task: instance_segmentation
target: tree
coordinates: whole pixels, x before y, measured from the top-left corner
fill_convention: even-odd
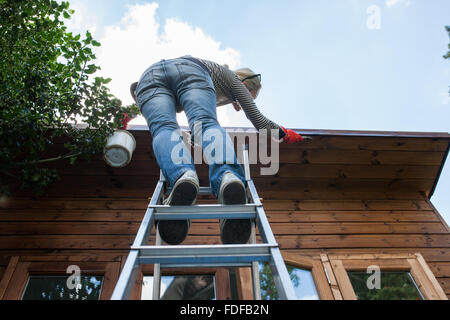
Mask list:
[[[88,159],[94,155],[102,152],[106,139],[115,129],[120,127],[124,112],[134,115],[138,113],[137,105],[123,106],[121,101],[111,94],[106,86],[112,80],[93,76],[100,67],[94,64],[95,56],[93,48],[101,45],[94,39],[88,30],[83,38],[80,34],[75,35],[67,31],[64,20],[70,18],[74,11],[69,8],[69,3],[50,0],[0,0],[0,174],[0,193],[7,192],[13,180],[18,180],[23,188],[29,189],[41,196],[49,185],[58,179],[58,173],[45,167],[48,162],[66,160],[73,164],[77,158]],[[63,137],[65,142],[63,152],[50,157],[46,156]],[[81,129],[76,125],[81,121],[86,124],[86,129]]]
[[[450,44],[449,42],[448,47],[449,50],[446,55],[444,55],[445,60],[446,59],[450,59]],[[446,26],[445,28],[450,38],[450,26]]]
[[[260,268],[259,273],[260,278],[261,300],[279,300],[279,295],[275,283],[271,269],[269,263],[259,264]],[[298,287],[300,280],[298,276],[294,272],[294,267],[287,265],[286,267],[291,280],[293,283],[294,287]]]

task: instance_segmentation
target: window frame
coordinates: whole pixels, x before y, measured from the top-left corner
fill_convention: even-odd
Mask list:
[[[109,300],[111,296],[120,273],[120,262],[99,262],[83,261],[83,259],[65,260],[64,261],[53,258],[56,260],[49,261],[47,256],[27,258],[16,256],[11,257],[4,276],[0,284],[0,300],[21,300],[30,276],[35,275],[62,276],[71,276],[66,271],[69,265],[76,265],[80,267],[82,275],[102,276],[103,278],[99,300]]]
[[[230,278],[228,270],[225,268],[191,268],[187,269],[175,268],[161,268],[161,277],[170,273],[170,275],[197,275],[201,274],[208,275],[214,275],[215,279],[216,300],[231,300],[231,293]],[[153,276],[154,265],[141,265],[135,284],[130,297],[130,300],[141,300],[142,293],[143,279],[144,276]]]
[[[321,254],[322,264],[330,277],[330,285],[333,291],[334,298],[337,300],[357,300],[357,298],[347,273],[349,271],[367,271],[368,267],[374,265],[379,266],[381,271],[396,271],[409,272],[425,300],[448,300],[447,296],[441,287],[420,253],[409,253],[407,254]]]
[[[282,254],[285,264],[298,268],[307,270],[311,271],[313,280],[320,300],[333,300],[333,295],[327,279],[327,276],[325,272],[322,264],[319,259],[315,259],[310,257],[288,252],[282,252]]]

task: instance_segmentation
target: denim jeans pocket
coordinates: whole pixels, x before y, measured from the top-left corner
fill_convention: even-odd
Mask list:
[[[140,108],[156,94],[158,90],[158,87],[154,78],[153,70],[151,68],[145,75],[138,84],[137,88],[136,89],[136,97],[138,104]]]
[[[214,86],[211,79],[209,73],[201,67],[192,62],[186,61],[188,62],[180,62],[174,63],[177,69],[184,86],[191,88],[208,88],[214,90]]]

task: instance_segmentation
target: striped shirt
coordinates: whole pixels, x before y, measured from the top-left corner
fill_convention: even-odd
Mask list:
[[[202,68],[206,67],[212,79],[216,93],[216,100],[217,106],[220,106],[232,103],[238,101],[246,116],[257,130],[267,129],[269,134],[271,129],[279,129],[281,139],[285,134],[279,125],[266,118],[258,109],[249,91],[236,74],[227,68],[214,62],[207,60],[195,58],[188,56],[181,57],[198,63]]]

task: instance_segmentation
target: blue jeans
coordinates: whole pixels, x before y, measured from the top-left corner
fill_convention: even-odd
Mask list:
[[[188,170],[196,170],[190,152],[181,139],[181,131],[176,119],[176,113],[183,110],[186,114],[192,134],[196,141],[200,142],[209,167],[209,177],[213,195],[218,197],[219,188],[223,175],[227,172],[231,172],[245,183],[245,175],[242,167],[237,161],[232,141],[230,137],[217,121],[215,88],[208,72],[194,62],[181,58],[164,60],[150,66],[142,76],[136,89],[137,101],[142,114],[146,120],[153,139],[153,149],[157,162],[169,184],[173,186],[178,178]]]

